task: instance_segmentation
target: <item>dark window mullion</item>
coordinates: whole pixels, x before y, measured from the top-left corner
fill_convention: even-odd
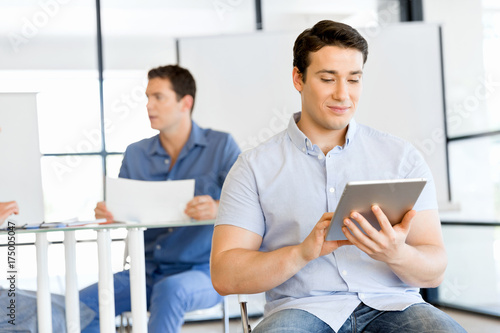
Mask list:
[[[473,134],[460,136],[452,137],[447,138],[447,143],[451,142],[469,140],[480,138],[495,136],[500,136],[500,130],[495,130],[497,131],[490,131],[480,132]]]
[[[262,19],[263,21],[262,14],[262,7],[261,0],[255,0],[255,4],[256,22],[256,30],[263,30],[263,24]]]
[[[99,84],[100,106],[100,114],[101,136],[102,147],[101,154],[102,158],[103,176],[103,199],[106,200],[106,185],[105,180],[107,172],[107,156],[105,138],[105,131],[104,110],[103,71],[103,45],[102,40],[101,17],[101,7],[100,0],[96,0],[96,19],[97,29],[96,33],[97,37],[97,54],[98,66]]]

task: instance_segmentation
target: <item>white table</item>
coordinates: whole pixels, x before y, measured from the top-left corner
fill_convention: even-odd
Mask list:
[[[169,223],[159,224],[116,223],[65,227],[61,228],[16,229],[16,233],[36,233],[37,271],[37,305],[38,329],[40,333],[52,333],[52,321],[51,300],[49,284],[48,263],[48,247],[47,232],[64,232],[64,238],[66,273],[66,320],[68,333],[80,332],[79,292],[77,283],[76,260],[76,244],[75,231],[80,230],[97,230],[99,273],[99,279],[98,283],[99,299],[100,331],[104,333],[109,332],[115,332],[115,319],[114,296],[113,275],[111,261],[111,244],[110,229],[128,228],[128,252],[130,256],[130,278],[132,318],[136,332],[147,332],[147,315],[144,247],[144,230],[148,228],[177,227],[205,225],[215,224],[213,219],[203,221],[177,221]],[[4,234],[8,231],[1,231],[0,234]]]

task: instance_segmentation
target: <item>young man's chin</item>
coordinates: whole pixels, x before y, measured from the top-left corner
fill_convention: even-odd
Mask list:
[[[154,120],[150,120],[150,127],[154,130],[160,130],[161,128],[161,126],[157,123],[158,122]]]
[[[352,117],[351,116],[349,117],[342,117],[341,119],[337,119],[329,121],[326,125],[325,127],[330,130],[342,130],[346,128],[349,124],[350,121]]]

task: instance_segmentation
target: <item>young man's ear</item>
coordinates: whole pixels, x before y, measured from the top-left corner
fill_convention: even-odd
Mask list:
[[[297,67],[294,67],[293,70],[292,75],[293,73],[293,83],[295,88],[300,92],[302,91],[304,83],[303,80],[303,74],[299,71]]]
[[[194,100],[192,96],[190,95],[185,95],[185,96],[181,98],[181,100],[183,104],[183,111],[187,111],[190,112],[193,106]]]

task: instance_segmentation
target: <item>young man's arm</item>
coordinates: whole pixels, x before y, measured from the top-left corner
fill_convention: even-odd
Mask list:
[[[214,231],[210,265],[212,282],[218,293],[222,295],[235,294],[247,294],[263,292],[271,289],[283,283],[294,275],[310,261],[330,253],[342,245],[351,244],[347,241],[324,241],[325,234],[334,213],[325,213],[312,231],[304,241],[297,245],[284,247],[270,252],[259,251],[262,241],[262,237],[255,233],[239,227],[230,225],[217,225]]]
[[[375,260],[386,262],[396,275],[407,284],[418,287],[436,287],[442,282],[447,264],[447,258],[442,237],[440,222],[437,210],[426,210],[418,212],[412,211],[408,212],[400,223],[392,226],[385,215],[381,210],[374,207],[373,211],[381,226],[381,230],[377,231],[361,215],[355,216],[351,215],[360,225],[366,233],[366,236],[352,223],[346,219],[347,224],[344,233],[351,242]]]
[[[209,195],[201,195],[195,197],[186,205],[185,214],[196,220],[203,220],[214,219],[216,218],[219,206],[219,200],[215,200]],[[222,150],[221,161],[219,169],[215,171],[212,170],[217,176],[221,188],[229,171],[237,159],[241,151],[233,137],[228,133]]]

